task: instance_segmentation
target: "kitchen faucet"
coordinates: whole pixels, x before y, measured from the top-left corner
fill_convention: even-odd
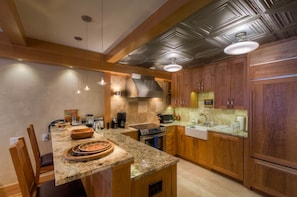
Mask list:
[[[200,116],[206,117],[205,118],[204,126],[205,124],[206,126],[209,125],[208,118],[206,114],[202,113],[200,113]]]

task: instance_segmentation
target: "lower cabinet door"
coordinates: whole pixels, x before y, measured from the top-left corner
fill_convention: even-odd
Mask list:
[[[217,133],[209,132],[209,134],[211,142],[211,160],[210,164],[212,169],[219,172],[236,179],[242,181],[243,181],[243,138],[222,134]]]

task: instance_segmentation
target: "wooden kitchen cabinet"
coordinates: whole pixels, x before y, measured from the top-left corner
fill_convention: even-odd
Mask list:
[[[194,156],[194,162],[204,167],[209,168],[209,155],[208,140],[206,140],[198,139],[194,138],[194,145],[193,147],[195,151]]]
[[[177,155],[187,160],[188,160],[192,161],[193,149],[193,138],[185,135],[185,127],[183,126],[177,126]]]
[[[240,57],[228,61],[217,63],[215,70],[215,105],[214,103],[215,108],[230,109],[246,109],[246,100],[247,74],[246,57]]]
[[[208,145],[208,141],[195,138],[188,136],[185,135],[185,127],[181,126],[177,126],[177,155],[185,159],[205,167],[209,169],[209,158]]]
[[[176,126],[177,138],[177,155],[183,158],[185,157],[186,151],[185,132],[185,128],[182,126]]]
[[[175,73],[172,74],[172,95],[171,104],[176,107],[198,107],[198,93],[196,92],[192,92],[191,70],[190,69],[186,69],[179,72]]]
[[[251,159],[251,172],[250,176],[252,187],[260,191],[262,191],[272,196],[280,196],[295,197],[297,194],[297,170],[292,168],[287,168],[283,166],[273,164],[273,163],[261,160],[255,159]]]
[[[243,182],[243,155],[244,145],[243,138],[228,135],[214,132],[209,132],[210,154],[210,165],[211,169],[236,179]]]
[[[165,152],[172,155],[176,155],[176,148],[177,144],[176,133],[176,126],[167,126],[166,129],[166,143]]]
[[[158,197],[176,197],[177,195],[177,164],[176,164],[163,168],[158,171],[153,172],[146,176],[141,176],[140,178],[134,179],[131,180],[131,184],[132,188],[131,197],[153,197],[151,196]],[[121,193],[121,196],[128,196],[124,193]]]
[[[205,92],[214,91],[215,84],[214,75],[215,64],[212,64],[201,67],[200,67],[193,69],[192,74],[192,88],[194,91],[201,92]]]
[[[133,139],[137,140],[138,142],[139,138],[139,132],[137,131],[133,131],[129,132],[123,133],[125,135],[132,138]]]
[[[296,133],[297,129],[296,125],[297,119],[297,109],[296,105],[297,91],[297,77],[289,78],[257,81],[253,83],[251,92],[252,96],[251,121],[252,125],[250,134],[251,148],[251,166],[252,172],[250,175],[251,185],[252,187],[274,196],[297,196],[297,156],[296,152],[297,148],[297,137]]]

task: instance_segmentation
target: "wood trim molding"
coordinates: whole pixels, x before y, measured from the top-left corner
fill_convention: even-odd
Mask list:
[[[3,0],[1,1],[0,2],[0,25],[6,35],[9,39],[11,43],[21,45],[26,45],[26,40],[23,27],[19,16],[17,10],[14,0]]]
[[[29,38],[27,38],[27,46],[24,46],[8,44],[4,42],[0,42],[0,58],[12,59],[15,60],[21,59],[24,61],[53,65],[60,66],[66,66],[64,67],[83,69],[111,73],[116,73],[125,74],[129,75],[133,73],[143,74],[169,80],[171,79],[171,73],[166,72],[164,71],[152,70],[140,67],[134,66],[125,65],[108,63],[104,62],[104,65],[102,65],[102,54],[98,53],[75,48],[52,43]]]

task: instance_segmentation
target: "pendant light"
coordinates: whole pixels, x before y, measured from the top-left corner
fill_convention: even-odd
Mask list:
[[[77,42],[77,48],[79,48],[79,42],[83,39],[79,36],[74,36],[74,38]],[[81,94],[81,92],[79,88],[79,76],[78,78],[78,89],[76,90],[76,94]]]
[[[78,84],[78,90],[77,88],[76,94],[81,94],[79,80],[79,76],[77,76],[77,84],[78,82],[77,86]]]
[[[101,61],[102,67],[102,71],[104,68],[104,50],[103,39],[104,41],[103,32],[103,6],[104,2],[105,1],[101,0],[101,33],[102,37],[101,48],[102,56],[101,60],[103,61]],[[98,82],[97,83],[102,86],[106,85],[106,82],[104,80],[103,76],[102,76],[100,81]],[[103,74],[104,76],[104,71]]]
[[[92,21],[92,18],[90,16],[84,15],[81,17],[82,19],[86,24],[86,29],[85,33],[86,37],[86,49],[88,52],[88,23]],[[90,89],[88,86],[88,77],[87,75],[86,85],[84,89],[84,90],[89,91]],[[87,63],[88,65],[88,59],[86,56]]]
[[[163,69],[168,72],[175,72],[180,71],[183,67],[180,65],[175,63],[176,59],[174,58],[172,58],[171,61],[173,63],[164,66]]]
[[[248,53],[258,48],[259,47],[259,43],[252,41],[247,41],[246,38],[246,32],[240,32],[235,35],[235,37],[238,42],[232,44],[228,46],[224,49],[224,52],[229,55],[239,55]]]

